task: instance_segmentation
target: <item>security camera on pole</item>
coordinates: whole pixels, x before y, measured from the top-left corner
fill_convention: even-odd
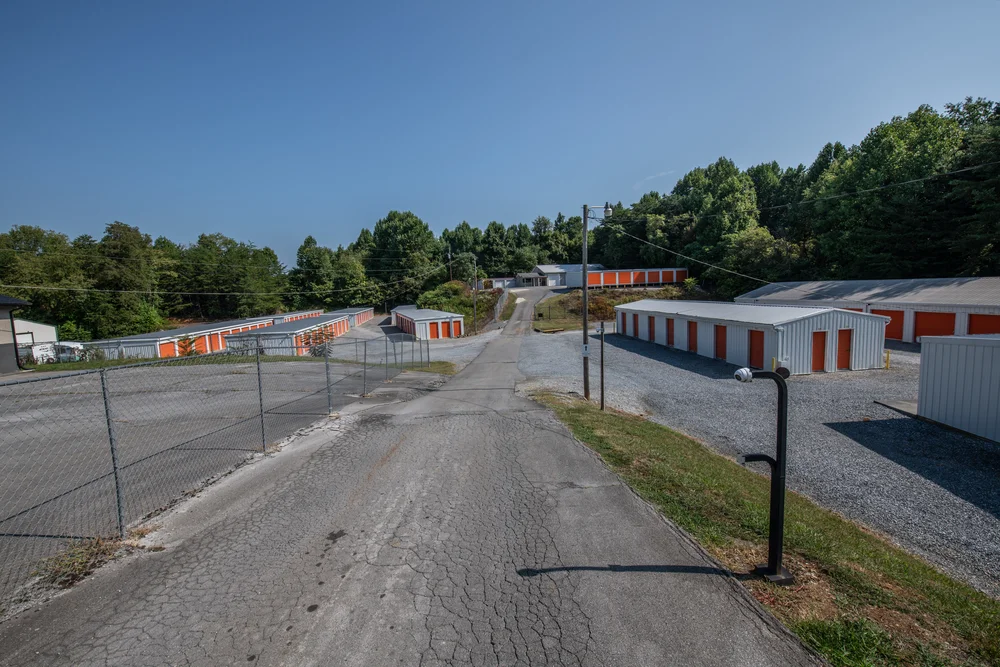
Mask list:
[[[589,401],[590,397],[589,368],[589,335],[588,312],[588,222],[590,218],[591,206],[585,204],[583,208],[582,261],[582,300],[583,322],[583,346],[582,350],[583,366],[584,398]],[[594,217],[595,220],[608,219],[614,212],[607,201],[603,210],[603,218]]]

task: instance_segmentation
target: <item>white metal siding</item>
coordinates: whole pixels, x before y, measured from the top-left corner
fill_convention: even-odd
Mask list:
[[[697,353],[702,356],[713,358],[715,352],[714,348],[715,344],[714,323],[702,320],[698,320],[698,329],[697,333],[698,339]]]
[[[926,337],[923,342],[921,355],[918,415],[993,440],[1000,441],[1000,377],[1000,337],[971,337],[958,338]]]
[[[578,272],[574,271],[570,272],[569,271],[563,274],[559,274],[564,278],[559,284],[569,287],[582,287],[582,271]]]
[[[786,367],[793,374],[807,374],[811,372],[812,360],[812,334],[816,331],[826,331],[825,368],[832,373],[836,369],[838,329],[853,329],[850,366],[852,370],[875,369],[884,367],[883,357],[885,324],[884,320],[857,315],[849,311],[834,311],[829,312],[782,325],[778,336],[777,363]]]
[[[667,318],[664,316],[655,316],[655,342],[666,347],[667,337],[667,327],[666,322]]]
[[[681,318],[674,318],[674,347],[681,350],[688,350],[688,345],[687,337],[688,331],[688,320]]]
[[[726,362],[743,367],[749,366],[749,333],[750,327],[741,325],[728,325],[726,335]]]

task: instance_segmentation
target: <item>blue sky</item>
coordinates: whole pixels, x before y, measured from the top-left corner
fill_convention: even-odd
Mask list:
[[[807,3],[801,2],[510,2],[346,3],[160,2],[10,2],[0,4],[0,137],[0,225],[33,224],[67,233],[101,235],[105,224],[117,219],[180,242],[193,242],[201,232],[218,232],[274,248],[287,263],[308,233],[327,245],[347,244],[391,209],[412,209],[437,232],[465,220],[482,227],[491,220],[528,223],[539,214],[576,213],[584,202],[634,201],[646,190],[668,191],[684,172],[726,154],[742,167],[774,159],[784,165],[811,162],[825,141],[859,142],[873,125],[927,103],[937,108],[968,95],[1000,99],[1000,2],[993,0]]]

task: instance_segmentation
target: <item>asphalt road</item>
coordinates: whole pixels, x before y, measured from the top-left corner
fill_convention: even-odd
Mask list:
[[[0,627],[0,665],[212,665],[242,662],[270,665],[776,665],[820,664],[727,574],[682,533],[634,495],[540,405],[514,395],[523,322],[512,322],[465,371],[416,400],[362,409],[319,424],[276,456],[246,467],[162,519],[153,539],[167,548],[106,569],[63,596]]]

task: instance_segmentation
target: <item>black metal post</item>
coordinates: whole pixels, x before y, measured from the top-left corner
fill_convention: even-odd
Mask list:
[[[364,345],[363,372],[363,385],[362,398],[367,394],[367,340]]]
[[[602,320],[600,331],[600,346],[601,350],[600,367],[600,407],[603,412],[605,409],[605,365],[604,361],[605,339],[605,324]]]
[[[794,582],[794,577],[782,566],[783,553],[784,511],[785,506],[786,484],[787,434],[788,401],[786,379],[789,375],[788,369],[781,367],[773,371],[752,371],[752,379],[771,379],[776,383],[778,391],[776,451],[774,458],[764,454],[749,454],[740,456],[738,461],[742,463],[761,461],[767,462],[771,469],[768,551],[768,563],[755,568],[754,572],[779,585],[788,585]]]
[[[388,338],[386,335],[385,340],[385,352],[384,356],[385,372],[385,381],[388,381],[389,377],[388,364]]]
[[[590,398],[589,353],[588,290],[588,231],[589,205],[583,205],[582,234],[582,314],[583,336],[582,358],[583,364],[583,382],[584,398],[589,402]]]
[[[426,344],[427,344],[427,348],[426,363],[427,367],[429,367],[431,363],[430,347],[429,340],[428,340]]]
[[[266,434],[264,414],[262,379],[261,358],[261,341],[259,335],[256,340],[256,361],[259,397],[259,409],[262,440],[262,451],[266,451]]]
[[[106,419],[112,462],[117,512],[117,522],[119,538],[124,539],[126,535],[125,530],[123,494],[119,474],[119,465],[117,453],[117,446],[115,429],[112,417],[105,369],[100,369],[100,379],[105,410]]]

